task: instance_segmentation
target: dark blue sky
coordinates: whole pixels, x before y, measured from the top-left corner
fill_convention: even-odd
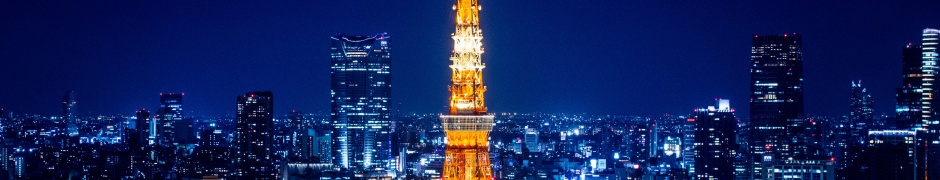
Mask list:
[[[278,115],[294,109],[310,112],[329,112],[329,37],[337,33],[358,34],[390,33],[393,52],[393,102],[402,104],[402,111],[423,113],[444,112],[450,73],[448,67],[454,27],[450,0],[380,1],[0,1],[0,106],[15,112],[58,114],[62,95],[68,90],[76,90],[80,113],[130,113],[139,108],[156,109],[160,92],[185,92],[184,106],[188,113],[203,115],[234,113],[236,96],[252,90],[272,90],[275,94]],[[729,98],[741,117],[747,116],[749,50],[752,34],[802,33],[804,40],[806,111],[813,114],[840,115],[847,113],[850,80],[859,79],[874,92],[877,114],[893,112],[894,88],[900,84],[900,48],[909,42],[919,43],[921,28],[940,27],[940,2],[927,0],[893,1],[634,1],[630,0],[584,1],[481,0],[486,65],[487,103],[491,112],[551,112],[640,115],[670,113],[689,113],[693,108],[710,105],[715,97]]]

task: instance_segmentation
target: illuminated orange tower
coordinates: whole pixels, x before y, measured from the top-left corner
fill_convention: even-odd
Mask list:
[[[450,59],[453,63],[450,67],[452,71],[452,83],[449,88],[451,93],[449,115],[441,115],[442,125],[447,137],[446,155],[443,170],[443,179],[492,179],[488,150],[488,141],[489,133],[492,129],[494,116],[486,113],[487,109],[484,104],[484,93],[486,89],[482,81],[482,69],[486,66],[480,61],[483,50],[481,46],[482,32],[479,26],[479,12],[481,8],[477,0],[458,0],[453,7],[456,12],[456,29],[452,37],[455,43],[453,53]]]

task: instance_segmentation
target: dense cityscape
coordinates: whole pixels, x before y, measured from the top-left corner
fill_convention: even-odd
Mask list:
[[[751,43],[729,48],[742,50],[739,54],[749,54],[748,69],[735,69],[749,72],[749,98],[746,104],[735,104],[726,97],[690,100],[696,102],[714,101],[678,114],[644,115],[569,113],[518,112],[487,108],[483,96],[489,90],[483,81],[491,73],[485,64],[483,32],[501,27],[480,27],[480,17],[485,14],[477,0],[456,0],[452,8],[456,27],[450,34],[453,44],[449,59],[452,65],[431,68],[451,70],[450,83],[429,91],[448,91],[447,107],[439,112],[421,113],[403,112],[392,92],[396,84],[393,52],[408,51],[397,48],[392,33],[323,35],[331,47],[321,50],[323,58],[329,57],[329,72],[330,101],[330,108],[308,112],[293,110],[286,112],[274,111],[280,100],[297,98],[279,95],[276,91],[247,90],[226,101],[234,114],[203,115],[189,111],[186,92],[153,92],[154,102],[133,112],[111,114],[82,111],[84,99],[93,99],[80,91],[66,90],[61,94],[42,94],[62,104],[47,104],[61,111],[54,113],[37,113],[29,109],[0,108],[0,179],[450,179],[625,179],[648,180],[802,179],[815,180],[854,179],[907,179],[924,180],[940,176],[940,109],[940,100],[932,97],[940,88],[934,86],[939,71],[940,30],[925,27],[914,32],[920,39],[902,39],[911,43],[897,45],[896,55],[901,67],[879,67],[901,69],[894,98],[895,109],[876,109],[871,86],[861,79],[830,86],[844,86],[844,114],[836,116],[813,115],[808,113],[804,82],[804,41],[813,37],[797,33],[775,34],[740,34],[741,39],[751,39]],[[734,109],[746,106],[749,111],[746,116]]]

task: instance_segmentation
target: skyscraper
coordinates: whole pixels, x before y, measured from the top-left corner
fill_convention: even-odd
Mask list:
[[[897,120],[895,125],[896,129],[906,129],[914,131],[915,138],[913,142],[915,147],[926,147],[921,151],[917,151],[913,166],[916,173],[913,177],[920,179],[930,176],[936,176],[940,174],[927,174],[931,173],[940,173],[940,127],[937,109],[940,102],[932,98],[933,94],[939,92],[934,84],[938,73],[937,59],[938,36],[940,36],[940,30],[927,28],[922,31],[922,44],[919,46],[913,43],[908,43],[902,50],[902,85],[896,89],[896,110]],[[883,145],[871,144],[871,146],[885,146]],[[889,135],[897,135],[897,133],[889,133]]]
[[[272,157],[273,127],[273,112],[274,108],[273,93],[269,91],[264,92],[250,92],[244,95],[237,97],[236,122],[236,168],[235,172],[237,179],[274,179],[279,174],[272,164],[274,164]]]
[[[861,81],[855,82],[853,80],[851,89],[850,104],[851,109],[850,113],[850,117],[853,123],[853,129],[852,136],[856,138],[854,141],[860,143],[865,141],[867,132],[866,131],[868,127],[872,124],[873,118],[873,111],[872,107],[874,102],[870,92],[868,92],[866,88],[862,87]]]
[[[481,41],[483,37],[479,19],[479,12],[482,8],[477,0],[458,0],[452,8],[456,11],[456,29],[452,36],[454,43],[454,49],[451,57],[452,83],[449,88],[451,93],[449,115],[441,115],[442,128],[445,132],[447,142],[442,177],[444,179],[492,179],[492,173],[489,159],[488,138],[494,124],[494,115],[487,113],[487,109],[484,103],[484,93],[487,87],[483,85],[482,71],[485,66],[482,62],[481,57],[483,50]]]
[[[136,124],[136,129],[139,134],[138,141],[141,145],[147,145],[151,144],[150,139],[151,135],[151,124],[150,111],[145,109],[141,109],[136,112],[137,121]]]
[[[922,117],[921,122],[918,123],[916,129],[925,132],[925,137],[932,137],[939,133],[940,133],[940,117],[935,109],[940,109],[940,104],[932,98],[932,94],[937,93],[940,89],[936,86],[934,86],[936,76],[938,75],[938,54],[937,50],[938,44],[938,35],[940,35],[940,30],[927,28],[923,30],[922,49],[922,79],[922,109],[921,107]],[[931,141],[938,141],[936,140],[928,140]]]
[[[63,99],[62,116],[62,120],[63,126],[66,130],[67,135],[72,136],[77,136],[78,134],[77,121],[75,113],[75,108],[76,104],[75,97],[75,91],[69,91],[64,95]]]
[[[921,90],[923,76],[922,72],[922,51],[921,46],[914,45],[911,42],[902,48],[902,85],[896,89],[896,118],[895,127],[899,129],[910,129],[914,123],[920,122],[922,115],[920,111],[921,105],[922,88]]]
[[[928,177],[932,176],[936,177],[940,176],[940,111],[940,98],[936,99],[932,99],[932,94],[940,94],[940,87],[934,85],[940,69],[938,65],[938,43],[940,43],[940,30],[927,28],[923,30],[922,39],[922,74],[923,78],[921,92],[922,90],[921,109],[922,114],[920,123],[915,124],[913,128],[918,131],[919,138],[917,143],[925,143],[928,147],[926,156]]]
[[[694,163],[694,178],[706,180],[715,179],[734,179],[734,162],[737,148],[736,136],[737,122],[734,116],[734,110],[730,108],[728,99],[719,99],[718,107],[712,106],[695,110],[694,154],[695,158]]]
[[[750,121],[751,131],[750,136],[751,140],[748,144],[751,158],[752,174],[754,178],[761,178],[762,161],[766,155],[771,158],[790,157],[796,151],[791,136],[799,133],[801,127],[790,125],[803,122],[803,70],[802,45],[801,36],[796,34],[784,34],[786,35],[763,36],[755,35],[752,40],[751,57],[752,64],[751,68]]]
[[[368,174],[367,171],[378,172],[388,170],[391,157],[391,130],[390,123],[391,119],[390,102],[391,91],[390,56],[389,38],[385,33],[372,36],[348,36],[342,34],[332,37],[331,58],[331,120],[335,131],[332,145],[333,155],[333,163],[356,174]]]
[[[157,112],[157,124],[156,128],[157,132],[154,133],[157,137],[158,144],[165,145],[172,145],[176,143],[175,138],[175,123],[183,119],[183,111],[182,106],[184,94],[168,93],[160,93],[160,100],[161,104]]]
[[[683,135],[682,140],[682,150],[681,154],[682,162],[682,167],[687,169],[687,173],[691,176],[695,176],[695,170],[694,166],[695,158],[694,148],[696,123],[696,117],[689,117],[682,124],[682,131]]]
[[[874,103],[872,99],[871,94],[866,88],[862,87],[861,81],[856,82],[852,80],[851,84],[850,101],[850,110],[848,123],[844,124],[839,123],[844,127],[847,127],[848,133],[844,133],[849,137],[839,137],[841,138],[845,138],[841,153],[838,158],[840,168],[844,168],[856,165],[866,143],[868,131],[873,125],[873,111],[872,107]]]

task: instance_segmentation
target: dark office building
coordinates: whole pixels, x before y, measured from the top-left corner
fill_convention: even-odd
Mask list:
[[[196,119],[189,118],[185,118],[181,120],[174,123],[174,143],[179,144],[197,144],[198,142],[196,137],[194,124]]]
[[[163,145],[172,145],[176,143],[175,138],[176,136],[174,131],[176,122],[183,120],[183,111],[182,106],[184,94],[170,93],[166,94],[161,92],[160,97],[160,107],[157,111],[157,123],[155,135],[158,142],[156,143]]]
[[[76,101],[75,100],[75,91],[69,91],[63,96],[62,113],[62,127],[66,129],[65,133],[70,136],[74,136],[78,135],[77,118],[75,112]]]
[[[200,131],[199,147],[200,146],[211,146],[216,147],[221,146],[224,140],[222,135],[222,131],[214,128],[208,128]]]
[[[307,123],[307,119],[303,113],[299,111],[294,110],[288,114],[288,124],[287,122],[288,129],[290,129],[294,131],[300,131],[304,129],[309,127]]]
[[[909,44],[902,49],[902,85],[896,89],[896,121],[894,126],[898,129],[910,129],[915,123],[920,122],[922,115],[920,111],[921,107],[921,99],[922,93],[921,89],[923,76],[922,72],[922,50],[920,46]]]
[[[873,111],[872,107],[874,102],[870,92],[868,92],[866,88],[862,87],[861,81],[855,82],[853,80],[851,90],[850,103],[851,111],[849,116],[852,122],[852,131],[853,143],[863,144],[867,138],[867,128],[873,124]]]
[[[728,179],[735,179],[735,174],[734,163],[737,149],[736,134],[737,122],[734,116],[734,111],[730,108],[728,100],[720,99],[717,107],[711,106],[695,110],[694,147],[694,175],[695,179],[711,180]]]
[[[794,155],[793,153],[799,151],[795,145],[791,144],[791,135],[802,134],[803,127],[790,125],[803,122],[803,67],[801,35],[793,34],[780,35],[764,36],[754,35],[752,42],[751,57],[752,63],[751,70],[750,121],[751,130],[750,137],[752,141],[748,143],[752,164],[751,162],[752,175],[756,178],[762,177],[760,170],[762,160],[768,155],[772,158],[789,157]]]
[[[236,172],[235,170],[236,179],[273,179],[279,174],[273,164],[272,154],[273,130],[273,112],[274,108],[273,93],[267,91],[265,92],[251,92],[237,98],[236,125]]]
[[[924,179],[923,173],[924,169],[923,165],[918,165],[917,161],[923,159],[925,147],[915,145],[917,132],[909,130],[870,130],[867,136],[870,143],[863,147],[864,151],[858,159],[860,166],[853,169],[852,174],[843,175],[848,179]]]
[[[210,127],[200,131],[200,136],[199,145],[193,151],[193,160],[195,160],[200,168],[204,170],[204,174],[208,174],[219,175],[220,178],[227,179],[229,176],[231,170],[229,167],[233,153],[228,147],[229,144],[226,143],[224,138],[225,134],[220,130]]]
[[[145,109],[140,109],[136,113],[137,120],[135,129],[139,133],[138,142],[141,145],[150,145],[149,139],[151,135],[151,124],[150,111]]]
[[[637,124],[633,129],[629,137],[629,142],[631,149],[631,153],[629,157],[636,159],[630,159],[634,162],[642,166],[646,166],[651,156],[651,135],[652,131],[647,125],[643,124]]]
[[[331,94],[332,98],[331,109],[331,122],[335,131],[332,145],[333,153],[333,163],[343,168],[355,173],[387,170],[391,162],[391,138],[390,106],[391,86],[389,37],[385,34],[380,34],[372,36],[349,36],[342,34],[332,37],[331,56]]]

